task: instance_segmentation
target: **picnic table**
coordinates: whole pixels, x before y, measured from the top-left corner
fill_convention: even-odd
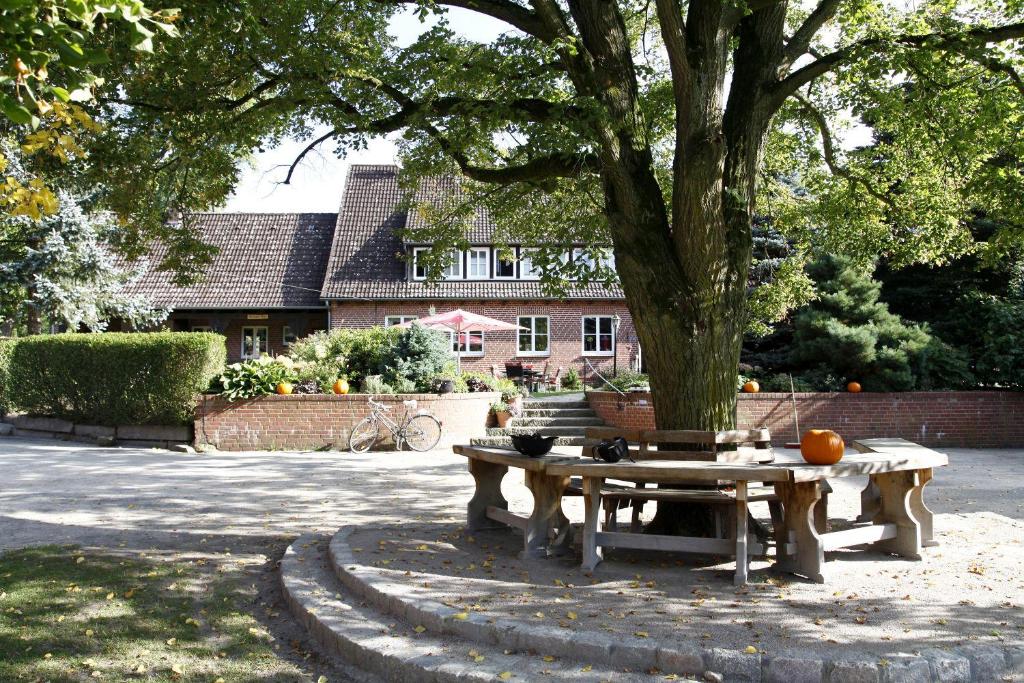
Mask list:
[[[584,568],[593,569],[601,560],[605,546],[737,556],[736,584],[745,583],[749,556],[765,554],[766,548],[748,533],[748,484],[758,482],[773,486],[782,500],[783,516],[774,526],[777,568],[820,582],[824,581],[824,552],[862,544],[913,559],[920,559],[921,546],[934,544],[932,515],[923,501],[923,489],[931,479],[933,468],[949,464],[946,456],[901,439],[867,439],[852,444],[859,453],[849,455],[833,466],[816,466],[805,463],[797,454],[781,455],[772,463],[740,463],[666,460],[608,463],[581,457],[580,448],[557,448],[542,458],[531,458],[510,450],[489,447],[455,446],[454,451],[467,457],[477,487],[468,509],[470,529],[486,528],[497,522],[524,529],[524,556],[536,557],[567,552],[570,541],[569,522],[561,509],[561,499],[570,477],[582,477],[585,514],[582,539]],[[602,486],[606,479],[665,484],[703,482],[735,485],[736,525],[734,538],[681,537],[602,530],[598,528]],[[870,483],[861,504],[871,523],[830,533],[815,523],[815,509],[822,496],[822,484],[827,478],[869,475]],[[509,467],[524,469],[527,488],[534,494],[534,509],[528,518],[511,513],[499,487]]]

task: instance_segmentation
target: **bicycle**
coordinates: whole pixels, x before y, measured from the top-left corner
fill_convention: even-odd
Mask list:
[[[404,441],[412,450],[422,452],[434,448],[440,439],[442,427],[441,422],[435,417],[424,411],[420,411],[410,416],[408,411],[416,409],[416,400],[403,401],[406,411],[400,422],[386,414],[390,407],[382,403],[374,401],[371,396],[368,401],[372,409],[371,415],[365,418],[356,425],[350,434],[349,445],[351,451],[355,453],[365,453],[380,439],[382,425],[391,432],[395,439],[397,449],[401,450]]]

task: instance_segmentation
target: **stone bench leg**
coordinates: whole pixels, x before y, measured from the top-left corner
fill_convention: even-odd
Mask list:
[[[860,492],[861,506],[861,512],[855,521],[863,523],[873,521],[880,510],[880,492],[874,475],[870,475],[868,485]]]
[[[933,474],[932,468],[917,470],[919,477],[919,484],[912,489],[909,505],[911,512],[920,525],[922,546],[927,547],[937,546],[938,542],[934,538],[933,513],[925,504],[923,495],[925,486],[932,480]],[[876,475],[871,475],[867,486],[861,491],[861,513],[857,518],[857,522],[872,522],[881,511],[881,494]]]
[[[819,583],[823,583],[824,549],[817,528],[815,509],[821,497],[820,482],[776,483],[776,489],[782,499],[784,515],[781,534],[777,534],[777,548],[778,566],[780,570],[801,575]]]
[[[915,490],[923,488],[918,471],[899,471],[873,475],[880,494],[880,510],[872,521],[876,524],[889,523],[897,526],[897,537],[875,543],[874,547],[911,559],[921,559],[922,538],[921,526],[913,514],[911,500]]]
[[[568,483],[568,476],[555,477],[527,470],[525,474],[526,484],[533,495],[534,505],[525,530],[523,557],[544,557],[565,551],[569,538],[568,524],[561,522],[565,517],[561,510],[562,495]],[[549,539],[555,530],[555,542],[549,545]]]
[[[467,528],[472,531],[496,528],[504,528],[504,525],[491,519],[487,515],[487,507],[493,507],[508,510],[508,503],[501,493],[501,483],[508,470],[507,466],[471,459],[468,462],[470,471],[475,481],[475,489],[474,494],[467,507]]]
[[[940,544],[934,538],[933,513],[924,502],[924,487],[933,479],[933,472],[932,468],[917,470],[919,478],[919,485],[912,490],[910,500],[910,509],[915,519],[919,522],[921,529],[921,539],[923,547],[933,547]]]

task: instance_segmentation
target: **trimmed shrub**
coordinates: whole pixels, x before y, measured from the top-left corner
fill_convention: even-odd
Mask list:
[[[0,417],[8,413],[12,408],[9,380],[9,371],[10,358],[12,354],[17,340],[16,339],[0,339]]]
[[[32,415],[57,417],[81,423],[105,425],[134,424],[187,424],[193,419],[197,395],[204,391],[223,368],[225,357],[225,338],[215,333],[118,333],[41,335],[18,339],[11,356],[10,371],[11,400],[15,408]]]

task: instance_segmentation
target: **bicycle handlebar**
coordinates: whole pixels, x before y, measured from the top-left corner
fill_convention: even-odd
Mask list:
[[[390,411],[390,406],[373,400],[371,396],[368,399],[368,403],[372,406],[381,410],[386,411]]]

